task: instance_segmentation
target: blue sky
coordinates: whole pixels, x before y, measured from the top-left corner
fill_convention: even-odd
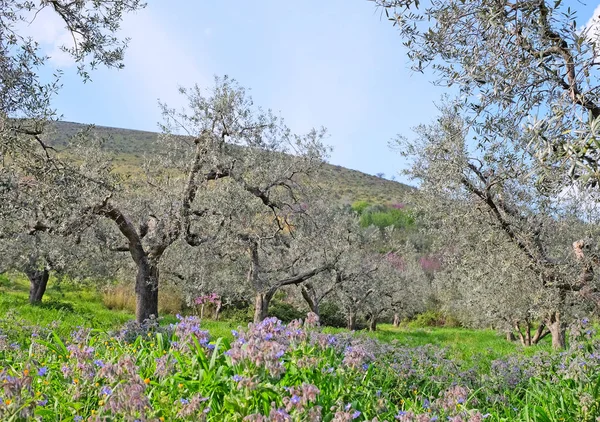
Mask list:
[[[241,85],[250,89],[256,104],[279,111],[293,131],[304,132],[313,127],[326,126],[329,131],[328,143],[334,148],[330,162],[372,174],[383,172],[389,177],[405,166],[400,156],[389,149],[388,142],[397,134],[411,135],[411,128],[420,123],[428,123],[436,114],[435,102],[444,91],[430,83],[431,76],[411,72],[397,31],[368,0],[306,0],[291,2],[268,0],[199,1],[195,0],[151,1],[146,9],[125,19],[121,35],[132,38],[125,59],[126,68],[120,71],[101,69],[93,73],[91,83],[83,84],[77,76],[70,60],[56,48],[69,40],[58,22],[49,14],[40,15],[31,30],[52,57],[50,64],[64,68],[63,87],[55,103],[64,120],[118,127],[156,131],[160,116],[157,99],[174,106],[183,106],[185,102],[177,92],[177,86],[211,85],[214,75],[228,75],[238,80]],[[591,17],[595,6],[577,5],[581,18]]]

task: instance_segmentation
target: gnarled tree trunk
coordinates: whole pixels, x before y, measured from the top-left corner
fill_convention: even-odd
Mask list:
[[[377,321],[378,317],[377,314],[374,313],[369,316],[369,331],[373,331],[373,332],[377,330]]]
[[[25,272],[30,282],[29,299],[29,304],[37,304],[41,303],[44,294],[46,290],[49,277],[49,273],[48,269],[44,268],[43,270],[29,270]]]
[[[268,311],[270,303],[276,291],[269,291],[265,293],[256,293],[255,300],[254,323],[259,323],[265,319],[268,315]]]
[[[350,330],[355,330],[356,328],[356,313],[353,311],[349,311],[347,317],[347,328]]]
[[[223,302],[219,301],[215,304],[214,315],[214,320],[217,321],[219,320],[220,312],[222,308],[222,303]]]
[[[398,313],[394,313],[393,322],[393,326],[395,327],[399,327],[400,323],[400,317]]]
[[[136,322],[141,323],[152,317],[158,318],[158,298],[159,276],[158,266],[151,263],[146,259],[142,259],[138,264],[138,271],[136,277],[135,294],[136,292]]]
[[[560,318],[560,312],[554,312],[550,317],[546,323],[551,335],[552,339],[552,347],[555,349],[565,349],[565,328],[564,324]]]
[[[310,308],[311,312],[315,313],[320,318],[319,306],[319,302],[316,295],[314,288],[311,283],[307,283],[301,287],[301,293],[306,302]]]

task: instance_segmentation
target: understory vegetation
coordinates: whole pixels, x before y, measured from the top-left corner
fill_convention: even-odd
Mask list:
[[[247,327],[223,330],[228,322],[206,323],[195,316],[177,316],[173,323],[149,321],[141,326],[132,321],[121,327],[109,327],[120,319],[89,321],[75,328],[56,322],[40,326],[19,318],[20,308],[9,320],[0,320],[0,355],[4,364],[0,374],[4,386],[0,396],[0,415],[3,420],[26,420],[30,418],[71,421],[100,420],[181,421],[186,420],[245,421],[433,421],[438,420],[465,421],[595,421],[600,414],[598,341],[590,321],[584,320],[571,327],[568,349],[560,354],[541,350],[529,354],[483,350],[483,344],[462,355],[455,350],[431,344],[403,344],[407,339],[390,327],[379,333],[380,340],[347,332],[334,332],[318,328],[316,315],[310,313],[304,322],[297,320],[286,325],[273,317]],[[442,329],[430,333],[427,343],[437,337],[447,345],[458,343],[442,339],[444,335],[465,339],[468,330]],[[488,334],[472,330],[470,335],[482,342]],[[508,342],[496,336],[495,345]],[[39,309],[35,318],[51,310]],[[418,330],[409,334],[418,337]]]

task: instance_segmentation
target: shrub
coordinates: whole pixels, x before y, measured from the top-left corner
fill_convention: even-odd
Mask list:
[[[460,327],[461,325],[458,319],[448,314],[437,311],[430,310],[423,313],[419,314],[412,320],[408,323],[409,327],[414,328],[437,327]]]
[[[305,313],[299,310],[292,305],[286,302],[280,300],[274,299],[269,306],[269,310],[268,314],[270,317],[274,317],[286,323],[290,322],[294,320],[303,318],[305,315]]]
[[[344,328],[346,325],[346,321],[341,310],[338,305],[332,302],[323,302],[320,306],[319,312],[320,314],[320,321],[321,325],[340,328]]]
[[[364,210],[370,206],[372,206],[370,202],[363,200],[362,200],[354,202],[351,206],[352,210],[359,214],[362,214]]]

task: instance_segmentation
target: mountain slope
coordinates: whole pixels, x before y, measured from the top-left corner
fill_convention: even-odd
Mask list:
[[[342,203],[351,203],[358,200],[365,200],[376,203],[395,203],[402,202],[406,193],[414,188],[407,185],[327,163],[319,171],[318,182],[332,201]],[[134,168],[139,166],[145,154],[153,153],[158,140],[158,133],[143,131],[99,126],[95,126],[94,132],[105,140],[104,147],[113,153],[116,166],[122,168]],[[56,122],[54,126],[55,132],[51,137],[50,143],[55,146],[65,145],[68,139],[87,126],[82,124],[69,122]]]

